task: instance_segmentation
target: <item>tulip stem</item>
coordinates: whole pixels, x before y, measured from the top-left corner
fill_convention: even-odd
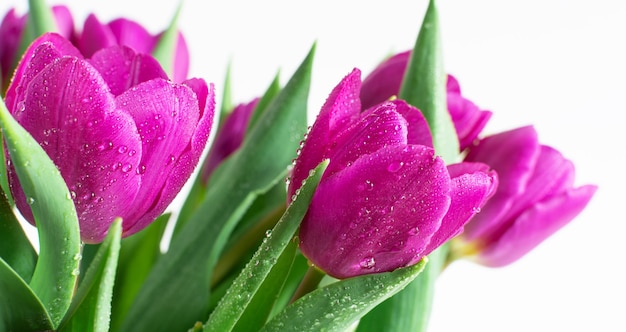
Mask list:
[[[308,293],[316,289],[322,279],[326,274],[320,270],[316,267],[310,264],[309,267],[300,284],[294,293],[289,303],[292,303]]]

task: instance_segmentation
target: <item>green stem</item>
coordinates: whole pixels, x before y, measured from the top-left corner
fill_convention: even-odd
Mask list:
[[[308,269],[300,284],[294,293],[289,303],[293,303],[294,302],[303,296],[316,289],[322,279],[326,274],[320,270],[316,267],[310,264]]]

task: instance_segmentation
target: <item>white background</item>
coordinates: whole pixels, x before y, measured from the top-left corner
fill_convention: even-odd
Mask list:
[[[466,262],[455,263],[444,272],[439,281],[430,331],[626,331],[626,274],[623,269],[625,221],[624,144],[626,140],[624,113],[626,62],[626,3],[619,0],[551,0],[509,1],[487,0],[439,0],[446,70],[458,78],[465,95],[494,114],[486,130],[490,133],[530,124],[535,125],[543,142],[561,150],[577,166],[577,184],[596,183],[600,188],[587,209],[574,221],[522,259],[506,268],[491,269]],[[386,54],[412,48],[426,7],[426,1],[329,1],[212,1],[186,0],[179,21],[192,53],[191,74],[215,83],[221,96],[226,66],[231,58],[234,102],[244,102],[262,93],[279,69],[284,84],[316,40],[317,46],[309,104],[311,121],[334,85],[355,66],[367,74]],[[72,10],[79,28],[88,12],[95,12],[103,22],[121,16],[139,21],[155,34],[166,27],[176,6],[176,1],[134,0],[64,1]],[[25,10],[27,1],[3,0],[0,4],[0,14],[12,6]]]

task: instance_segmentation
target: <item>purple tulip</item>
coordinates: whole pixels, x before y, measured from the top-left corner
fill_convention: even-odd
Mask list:
[[[253,111],[260,98],[256,98],[248,103],[244,103],[237,106],[230,112],[218,132],[212,144],[202,170],[202,180],[205,185],[208,181],[210,176],[216,167],[225,159],[238,149],[243,142],[247,127]]]
[[[48,33],[35,40],[16,69],[15,76],[6,93],[6,105],[17,120],[40,144],[59,169],[70,191],[78,213],[81,235],[84,242],[95,243],[102,241],[115,217],[123,217],[123,236],[128,236],[144,228],[164,211],[192,173],[206,144],[211,129],[214,112],[214,88],[201,79],[190,79],[180,84],[169,81],[157,61],[149,55],[138,53],[125,46],[104,47],[87,60],[67,39],[57,34]],[[19,185],[15,172],[9,167],[9,179],[17,206],[26,219],[33,223],[33,218],[27,200]]]
[[[20,46],[22,35],[26,25],[27,15],[17,15],[14,9],[10,9],[6,14],[0,24],[0,85],[3,93],[9,84],[9,80],[13,72],[14,65],[17,61],[17,53]],[[73,18],[68,8],[64,6],[53,6],[52,9],[56,22],[58,30],[57,32],[67,38],[71,38],[73,34],[74,30]]]
[[[78,35],[76,44],[84,56],[89,58],[100,49],[115,45],[123,45],[133,48],[136,52],[141,53],[151,54],[160,38],[161,34],[155,36],[150,34],[147,30],[138,23],[134,21],[122,18],[116,19],[106,24],[102,24],[94,14],[90,14],[85,21],[82,33]],[[178,83],[182,82],[187,78],[189,66],[189,53],[188,48],[182,33],[179,33],[177,45],[175,50],[173,80]]]
[[[497,183],[496,175],[484,164],[468,163],[446,166],[440,157],[435,155],[428,126],[420,111],[401,100],[385,102],[362,112],[359,97],[361,83],[359,70],[355,69],[332,91],[310,131],[294,166],[289,187],[289,195],[297,195],[297,190],[312,168],[326,158],[330,161],[299,230],[300,247],[303,253],[313,264],[333,277],[340,278],[389,271],[415,263],[461,231],[463,226],[492,193]]]
[[[455,77],[448,75],[447,88],[447,100],[448,110],[450,114],[459,138],[460,147],[461,151],[473,143],[487,123],[492,114],[490,111],[482,110],[471,101],[462,96],[459,84]],[[363,108],[368,108],[380,103],[398,94],[411,53],[408,50],[391,57],[382,63],[369,75],[364,79],[360,97],[362,102]]]
[[[489,165],[499,174],[499,186],[495,194],[476,216],[466,225],[464,233],[455,242],[456,256],[475,255],[478,262],[488,266],[503,266],[513,262],[521,257],[569,222],[582,211],[596,191],[597,187],[593,185],[574,187],[574,165],[553,148],[539,144],[536,131],[533,127],[527,126],[484,138],[470,148],[465,160],[473,162],[482,162]]]

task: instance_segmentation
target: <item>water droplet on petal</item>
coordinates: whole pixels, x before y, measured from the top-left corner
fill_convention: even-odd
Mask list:
[[[408,235],[414,236],[418,234],[419,233],[419,229],[416,225],[416,227],[410,229],[408,233],[410,234]]]
[[[124,165],[121,170],[125,173],[129,172],[132,168],[132,165],[129,163],[128,163]]]
[[[118,150],[119,153],[126,153],[128,149],[128,147],[124,145],[123,145],[119,147]]]
[[[473,207],[472,209],[472,213],[476,214],[481,212],[481,208],[479,207]]]
[[[360,263],[361,268],[366,269],[372,269],[375,265],[375,261],[373,257],[365,257]]]
[[[403,167],[404,163],[399,161],[395,161],[388,165],[387,170],[392,173],[394,173],[398,171]]]
[[[146,167],[145,165],[141,165],[136,169],[136,173],[139,175],[141,175],[145,173],[146,171]]]

